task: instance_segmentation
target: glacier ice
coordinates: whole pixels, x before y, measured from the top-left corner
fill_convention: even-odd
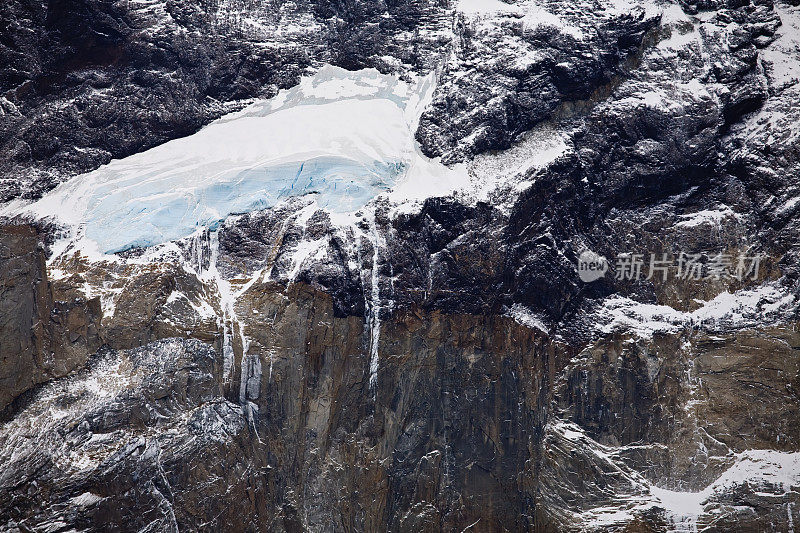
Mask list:
[[[292,89],[280,92],[275,98],[255,102],[243,110],[224,116],[192,135],[110,163],[97,170],[71,179],[26,209],[39,216],[54,216],[81,229],[82,236],[96,242],[100,250],[109,253],[135,246],[148,246],[190,235],[200,227],[212,227],[227,215],[271,206],[288,197],[314,193],[317,205],[333,212],[351,212],[364,206],[370,199],[387,190],[422,162],[413,174],[428,173],[429,162],[422,159],[412,136],[421,110],[434,87],[433,75],[410,84],[372,69],[352,72],[327,65]]]

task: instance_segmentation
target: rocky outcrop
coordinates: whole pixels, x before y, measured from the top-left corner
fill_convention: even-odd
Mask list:
[[[222,399],[219,385],[221,368],[218,354],[198,341],[162,341],[128,352],[107,352],[94,358],[83,372],[42,388],[16,420],[5,426],[1,442],[3,461],[8,467],[0,476],[2,529],[12,531],[66,526],[117,530],[172,531],[223,527],[244,530],[253,527],[252,519],[262,498],[258,480],[269,465],[257,462],[264,456],[253,452],[253,440],[241,407]]]
[[[443,68],[442,83],[438,86],[431,105],[422,116],[417,136],[424,152],[431,157],[440,156],[447,163],[457,162],[484,151],[510,148],[520,135],[535,125],[567,110],[583,101],[601,98],[636,62],[647,32],[657,26],[658,17],[646,17],[644,11],[620,12],[587,9],[577,15],[575,6],[552,2],[532,5],[527,12],[510,3],[506,12],[491,16],[472,18],[460,14],[455,26],[454,51]]]
[[[633,337],[628,332],[605,335],[580,352],[521,318],[453,313],[419,307],[383,314],[377,339],[363,316],[337,316],[332,296],[307,284],[255,281],[236,298],[232,375],[225,377],[225,353],[193,340],[163,340],[129,351],[107,352],[93,360],[86,371],[45,386],[4,430],[0,454],[16,453],[0,489],[7,491],[9,525],[42,527],[57,518],[72,526],[105,527],[136,517],[137,528],[202,529],[226,526],[234,529],[413,530],[460,529],[479,522],[478,530],[584,530],[604,522],[604,511],[619,514],[619,505],[630,510],[623,524],[659,532],[678,519],[658,496],[657,488],[698,493],[729,472],[735,482],[712,491],[695,523],[727,523],[760,528],[794,510],[795,492],[745,470],[738,485],[732,471],[794,455],[797,439],[797,335],[791,326],[761,330],[717,331]],[[38,420],[24,430],[54,435],[47,440],[23,438],[23,420]],[[766,459],[744,455],[751,449],[773,449],[779,456]],[[51,504],[40,511],[31,494],[40,494]],[[57,402],[64,414],[36,414]],[[371,343],[377,343],[378,367],[373,377]],[[741,502],[763,509],[748,516]],[[49,415],[63,430],[50,429]],[[58,515],[59,502],[71,513]],[[23,475],[26,468],[36,468],[36,475]]]
[[[370,379],[370,361],[362,318],[335,318],[330,297],[299,284],[285,294],[279,287],[253,286],[242,298],[236,310],[248,319],[242,330],[249,344],[234,387],[235,405],[222,399],[222,357],[197,341],[164,340],[127,352],[113,352],[97,357],[84,372],[45,387],[15,420],[3,427],[2,455],[13,458],[1,483],[7,527],[43,526],[57,518],[71,525],[119,527],[135,512],[137,528],[213,529],[216,524],[235,529],[417,529],[461,528],[479,520],[494,528],[511,523],[521,530],[533,527],[536,513],[530,485],[541,415],[542,374],[547,362],[542,336],[505,317],[489,322],[479,316],[407,313],[383,327],[380,350],[382,363],[374,383]],[[228,484],[246,470],[257,476],[236,483],[253,491],[242,494]],[[219,490],[229,495],[208,508],[205,498]],[[48,507],[27,506],[33,493],[51,503]],[[48,405],[67,397],[73,399],[58,405],[62,413],[47,414]],[[251,501],[251,511],[243,512],[238,498]],[[57,514],[65,503],[71,511],[67,516]],[[48,438],[31,438],[31,431]]]
[[[101,345],[98,330],[101,314],[99,298],[89,298],[80,288],[62,282],[50,283],[45,262],[46,253],[45,238],[41,228],[33,225],[5,223],[0,228],[0,318],[0,411],[6,408],[13,400],[42,382],[65,375],[83,366],[87,360]]]

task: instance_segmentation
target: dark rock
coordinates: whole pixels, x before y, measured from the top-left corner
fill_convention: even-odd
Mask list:
[[[21,394],[48,380],[65,375],[82,366],[101,345],[98,328],[102,315],[99,298],[86,298],[82,292],[61,289],[49,281],[45,263],[46,247],[41,227],[22,223],[4,222],[0,227],[0,347],[0,410],[6,409]]]

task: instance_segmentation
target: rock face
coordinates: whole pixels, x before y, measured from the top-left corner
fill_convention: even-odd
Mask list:
[[[228,527],[244,531],[256,509],[247,509],[249,485],[267,465],[254,463],[248,426],[241,407],[222,399],[219,383],[220,363],[217,353],[199,341],[170,340],[150,344],[136,350],[98,354],[79,374],[42,388],[17,419],[6,426],[3,436],[4,461],[2,514],[5,518],[4,529],[72,526],[84,529],[178,531],[179,526],[185,529]],[[236,486],[229,484],[229,475],[240,478]],[[44,505],[28,505],[36,500]]]
[[[102,345],[98,332],[101,313],[99,298],[92,298],[69,282],[49,282],[45,261],[46,249],[41,230],[35,226],[25,224],[1,226],[0,233],[0,314],[2,321],[0,329],[0,410],[5,409],[13,400],[40,383],[65,375],[83,366],[91,355]]]
[[[646,32],[657,25],[657,17],[646,17],[643,10],[628,12],[584,11],[577,15],[574,6],[551,2],[544,4],[546,10],[534,5],[527,13],[510,4],[507,13],[488,19],[469,20],[463,15],[456,21],[456,37],[453,54],[444,66],[446,70],[470,72],[468,76],[445,76],[445,82],[439,85],[431,106],[422,117],[418,137],[425,154],[442,157],[445,162],[461,161],[466,157],[488,150],[509,148],[519,135],[533,126],[605,91],[636,61]]]
[[[456,191],[404,203],[384,194],[347,219],[317,207],[313,196],[288,199],[273,207],[230,216],[181,240],[105,256],[85,247],[79,229],[9,218],[0,227],[0,410],[0,529],[12,531],[102,530],[359,531],[792,531],[800,521],[800,349],[798,302],[800,131],[800,9],[782,2],[592,2],[444,3],[88,2],[7,3],[1,52],[7,60],[2,148],[5,198],[37,197],[66,177],[195,129],[254,96],[270,96],[325,61],[351,68],[371,66],[403,76],[436,71],[437,86],[416,125],[420,150],[462,170],[469,179]],[[607,275],[588,283],[575,268],[585,251],[609,261]],[[642,254],[641,277],[626,269],[625,254]],[[666,271],[651,270],[664,254],[672,258]],[[686,275],[686,254],[695,258],[697,275]]]

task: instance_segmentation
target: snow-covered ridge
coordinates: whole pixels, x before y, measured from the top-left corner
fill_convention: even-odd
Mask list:
[[[432,75],[409,84],[371,69],[353,72],[327,65],[298,86],[219,119],[197,133],[111,163],[91,173],[75,177],[32,205],[13,204],[5,208],[3,214],[29,213],[39,217],[55,216],[58,220],[80,229],[77,234],[97,243],[99,251],[108,253],[135,246],[148,246],[184,237],[204,226],[212,226],[229,215],[272,206],[286,198],[314,193],[318,206],[337,213],[353,212],[398,182],[412,182],[405,192],[417,193],[429,183],[446,183],[451,170],[420,155],[413,136],[420,114],[433,89],[435,80]]]

